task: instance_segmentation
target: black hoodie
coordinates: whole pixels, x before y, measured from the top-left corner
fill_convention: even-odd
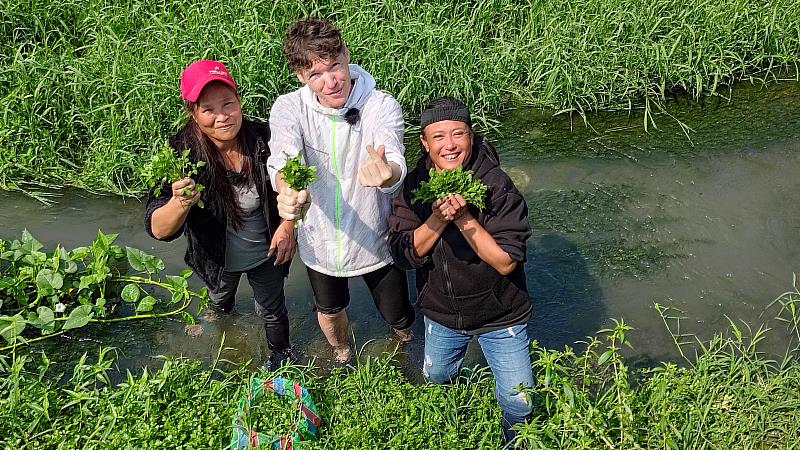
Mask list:
[[[526,322],[532,313],[532,306],[528,295],[524,267],[527,240],[531,235],[527,206],[523,197],[511,180],[500,167],[496,151],[483,137],[475,134],[470,159],[463,167],[488,186],[485,208],[481,212],[473,205],[468,205],[469,212],[492,236],[500,247],[518,263],[512,273],[504,277],[487,263],[479,258],[453,222],[447,225],[431,252],[423,257],[417,257],[413,244],[413,232],[432,215],[430,203],[411,203],[412,191],[429,178],[430,158],[424,153],[413,172],[406,177],[402,193],[395,198],[390,223],[389,247],[396,265],[406,270],[416,270],[417,304],[426,317],[449,328],[479,334]]]

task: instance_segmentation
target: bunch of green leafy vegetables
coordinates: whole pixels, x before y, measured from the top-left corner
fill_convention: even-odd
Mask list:
[[[454,169],[444,169],[436,172],[435,168],[430,168],[429,177],[429,181],[423,181],[418,188],[412,191],[412,202],[415,203],[419,201],[426,203],[431,203],[438,199],[442,199],[446,197],[450,194],[459,194],[470,204],[474,205],[481,211],[485,206],[485,199],[487,188],[479,179],[473,178],[471,169],[464,171],[461,166]]]
[[[316,167],[307,165],[302,162],[299,152],[295,157],[287,157],[286,162],[283,168],[278,171],[283,175],[283,179],[294,191],[299,191],[307,188],[310,183],[316,180]]]
[[[157,151],[150,162],[143,167],[143,173],[149,188],[155,188],[155,196],[160,195],[163,184],[170,184],[183,178],[190,177],[197,174],[199,168],[207,164],[203,161],[192,162],[189,158],[189,149],[184,149],[178,155],[167,142],[163,147]],[[187,187],[182,189],[182,194],[190,197],[193,193],[191,188]],[[203,191],[205,187],[197,182],[194,187],[194,191]],[[204,207],[203,201],[199,200],[197,205],[202,208]]]

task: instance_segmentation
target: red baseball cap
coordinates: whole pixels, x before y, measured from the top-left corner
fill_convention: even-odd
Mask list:
[[[237,89],[235,83],[227,68],[220,62],[212,60],[198,60],[189,65],[183,70],[180,81],[181,97],[190,102],[196,102],[203,88],[211,81],[220,81],[231,87],[235,92]]]

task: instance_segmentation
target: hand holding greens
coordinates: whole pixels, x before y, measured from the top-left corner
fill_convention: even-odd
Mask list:
[[[295,191],[299,191],[307,188],[310,183],[316,180],[316,167],[307,165],[302,162],[299,152],[295,157],[287,157],[285,165],[279,172],[283,176],[283,180]]]
[[[446,197],[450,194],[459,194],[470,204],[474,205],[481,211],[485,206],[485,198],[487,186],[478,179],[472,177],[472,171],[469,170],[465,171],[460,167],[453,169],[444,169],[437,172],[435,168],[431,168],[429,174],[430,178],[429,181],[423,181],[418,188],[412,191],[413,196],[412,203],[420,201],[427,203],[431,203],[438,199],[442,199]]]
[[[189,149],[184,149],[178,156],[169,144],[165,143],[163,147],[157,151],[152,160],[143,168],[143,172],[150,188],[155,188],[155,196],[161,195],[161,188],[164,183],[172,183],[186,177],[190,178],[197,173],[199,168],[205,165],[204,161],[191,162],[189,159]],[[191,189],[187,187],[182,189],[182,194],[190,197],[193,193]],[[202,184],[195,184],[194,190],[200,192],[205,188]],[[204,207],[203,201],[199,200],[197,205],[202,208]]]

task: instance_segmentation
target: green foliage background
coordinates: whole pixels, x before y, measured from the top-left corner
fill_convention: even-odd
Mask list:
[[[764,328],[745,335],[732,321],[728,332],[695,344],[698,355],[679,364],[666,363],[650,369],[635,370],[622,356],[621,348],[628,345],[632,328],[617,320],[612,328],[602,330],[580,349],[549,350],[532,345],[536,385],[530,392],[535,400],[533,418],[519,429],[520,440],[531,449],[740,449],[796,449],[800,430],[800,370],[796,347],[780,361],[770,360],[756,348],[767,332]],[[129,373],[119,382],[112,382],[114,356],[103,349],[99,354],[80,358],[70,370],[60,369],[45,357],[0,358],[0,448],[74,449],[113,449],[128,448],[175,449],[224,448],[229,441],[237,402],[245,392],[250,374],[242,368],[203,367],[199,361],[165,358],[162,368]],[[310,391],[323,421],[319,440],[302,447],[312,449],[500,449],[500,411],[493,394],[493,380],[487,369],[468,371],[453,385],[411,384],[387,357],[363,359],[355,368],[337,369],[327,378],[303,367],[282,368],[279,375],[299,381]],[[666,323],[674,323],[669,311],[658,307]],[[791,334],[797,334],[797,315],[791,315]],[[688,349],[680,336],[673,335],[679,347]],[[798,298],[794,292],[785,304],[794,304]]]
[[[714,92],[719,85],[754,76],[769,78],[771,70],[797,61],[800,51],[800,3],[794,0],[689,2],[678,0],[577,0],[555,1],[483,0],[344,2],[249,0],[231,2],[66,0],[62,1],[0,0],[0,188],[34,192],[63,185],[136,196],[145,189],[145,179],[137,168],[182,121],[177,85],[181,69],[191,61],[203,57],[219,59],[228,64],[241,88],[246,112],[263,120],[276,96],[298,86],[281,54],[283,32],[292,20],[311,14],[329,17],[341,28],[355,61],[374,74],[380,87],[398,97],[411,124],[427,98],[447,94],[461,97],[482,118],[508,106],[531,105],[560,110],[582,111],[643,105],[649,110],[675,88],[697,95]]]

